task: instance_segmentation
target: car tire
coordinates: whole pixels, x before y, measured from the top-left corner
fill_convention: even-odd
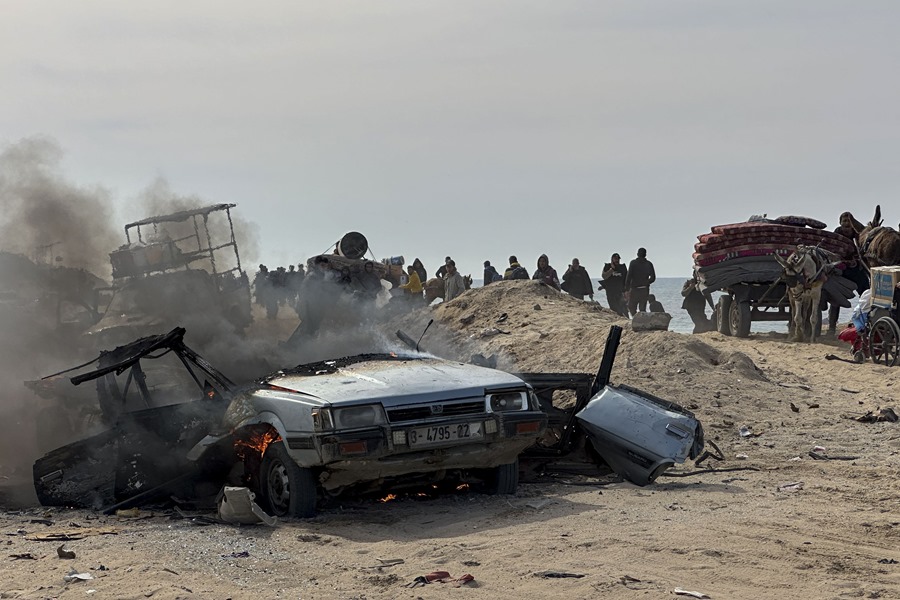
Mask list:
[[[315,516],[317,497],[317,488],[315,478],[311,469],[298,466],[288,453],[283,442],[276,442],[268,446],[260,466],[259,479],[260,490],[264,506],[271,515],[282,517],[307,518]]]
[[[494,495],[508,495],[515,494],[518,486],[519,476],[519,466],[518,459],[512,463],[501,465],[491,470],[489,475],[486,479],[486,493]]]
[[[716,328],[719,333],[730,337],[732,334],[730,322],[730,311],[733,300],[730,296],[724,294],[718,298],[717,307],[715,312],[716,320]]]

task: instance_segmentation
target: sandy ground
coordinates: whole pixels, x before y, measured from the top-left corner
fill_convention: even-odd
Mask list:
[[[702,466],[755,469],[663,478],[648,488],[560,475],[521,485],[517,496],[491,497],[469,492],[431,499],[403,498],[386,503],[354,499],[325,508],[314,520],[280,523],[276,528],[203,525],[168,512],[143,511],[138,518],[107,517],[91,512],[38,508],[0,513],[1,598],[513,598],[673,598],[675,588],[701,592],[712,598],[900,598],[900,423],[860,423],[853,419],[879,407],[896,406],[894,390],[900,369],[824,360],[825,354],[850,355],[834,342],[798,346],[773,333],[739,340],[713,333],[693,336],[664,332],[625,332],[613,375],[614,382],[630,384],[692,408],[727,459]],[[399,318],[385,327],[418,333],[430,317],[437,321],[421,345],[436,354],[462,356],[473,350],[497,354],[504,367],[517,370],[595,371],[612,318],[610,313],[523,281],[471,292],[446,305]],[[92,535],[65,543],[77,556],[70,561],[56,556],[59,542],[29,541],[29,534],[103,527],[115,527],[116,534]],[[436,570],[473,575],[476,581],[459,588],[442,582],[416,588],[403,587],[417,576]],[[90,581],[65,584],[62,576],[74,569],[94,576]],[[852,460],[815,460],[808,454],[816,445],[826,448],[818,453]],[[582,576],[546,579],[534,574],[549,570]],[[493,326],[509,332],[478,337]],[[742,438],[737,430],[748,426],[756,436]],[[690,473],[695,466],[686,463],[673,474]],[[391,558],[404,561],[394,566],[378,566]]]

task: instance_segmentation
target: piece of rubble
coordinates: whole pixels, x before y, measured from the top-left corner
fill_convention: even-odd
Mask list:
[[[671,319],[671,315],[665,312],[659,313],[649,313],[639,312],[633,318],[631,322],[632,331],[645,331],[660,330],[664,331],[668,330]]]
[[[684,590],[676,587],[673,591],[674,594],[679,595],[685,596],[689,596],[700,599],[709,599],[709,596],[701,592]]]
[[[60,559],[75,559],[77,554],[73,551],[65,550],[65,544],[61,544],[57,549],[57,554]]]
[[[65,575],[63,579],[67,583],[79,582],[93,580],[94,578],[91,574],[87,573],[78,573],[77,570],[73,570],[66,575]]]
[[[261,523],[270,526],[275,526],[278,518],[268,515],[255,501],[255,494],[245,487],[237,487],[225,486],[218,502],[218,515],[221,520],[230,523],[246,525]]]

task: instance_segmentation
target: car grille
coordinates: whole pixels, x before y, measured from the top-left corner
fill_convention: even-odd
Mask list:
[[[450,404],[439,404],[393,409],[387,411],[389,421],[393,423],[426,419],[434,417],[438,418],[443,417],[473,414],[478,414],[486,412],[485,403],[482,399],[477,401],[465,402]],[[441,406],[440,412],[432,412],[432,406]]]

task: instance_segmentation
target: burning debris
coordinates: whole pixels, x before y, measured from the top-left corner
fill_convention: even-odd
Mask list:
[[[667,467],[703,452],[703,431],[693,415],[677,406],[633,389],[608,384],[622,328],[612,327],[598,375],[532,373],[515,376],[493,369],[414,355],[365,355],[309,364],[276,372],[249,385],[237,386],[183,343],[184,329],[177,328],[165,335],[143,338],[97,357],[97,369],[71,378],[73,385],[96,381],[99,407],[108,429],[52,452],[34,463],[34,485],[42,504],[118,509],[178,491],[199,496],[232,484],[257,493],[263,510],[278,516],[311,517],[321,497],[352,491],[386,491],[380,502],[392,502],[400,490],[428,486],[427,491],[467,490],[473,482],[489,493],[514,493],[519,481],[519,455],[545,460],[581,451],[585,439],[616,472],[641,486],[650,483]],[[553,405],[554,392],[575,393],[575,406],[564,410]],[[255,503],[234,498],[249,520]],[[159,363],[164,357],[178,359],[174,366]]]

